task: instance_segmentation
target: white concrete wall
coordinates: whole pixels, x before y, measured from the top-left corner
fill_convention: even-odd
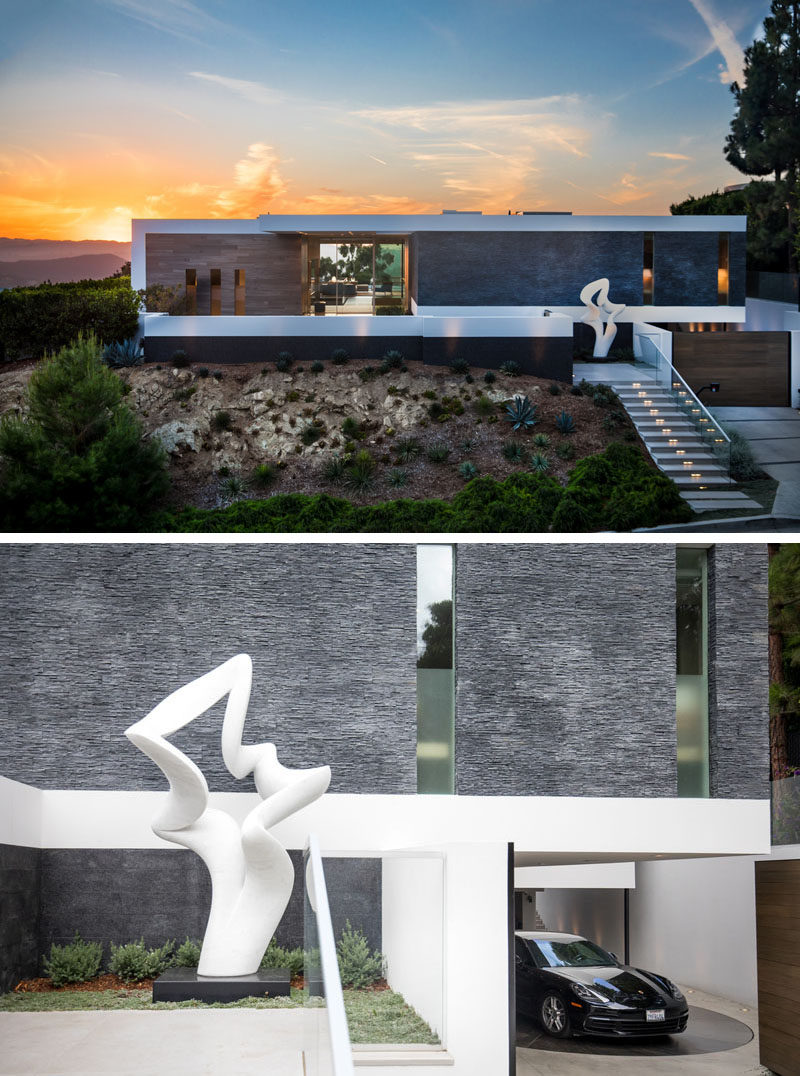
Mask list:
[[[443,920],[444,904],[444,859],[433,855],[423,858],[410,854],[384,857],[382,861],[382,946],[387,962],[386,979],[437,1033],[445,1041],[443,976],[444,942]]]
[[[562,864],[533,867],[516,867],[515,872],[515,888],[520,889],[552,888],[557,889],[605,888],[622,889],[635,887],[635,862],[619,862],[617,863],[583,864]]]
[[[685,986],[695,987],[749,1006],[757,1005],[754,863],[753,857],[730,858],[637,863],[637,886],[630,898],[630,942],[632,963],[666,975]]]
[[[623,891],[618,889],[547,889],[537,894],[536,904],[540,915],[548,930],[583,935],[624,959]]]
[[[309,832],[317,832],[325,855],[405,849],[463,841],[513,842],[518,852],[535,855],[538,863],[615,859],[621,861],[656,855],[673,856],[769,854],[770,805],[768,800],[487,796],[431,796],[329,794],[274,827],[275,836],[288,848],[304,848]],[[150,823],[163,804],[167,792],[40,790],[11,781],[5,785],[7,805],[40,820],[23,841],[8,814],[0,815],[0,842],[51,848],[172,848],[153,834]],[[240,822],[259,801],[256,793],[217,793],[210,794],[210,805],[229,811]]]
[[[796,309],[789,304],[780,302],[753,298],[746,298],[746,321],[743,327],[744,331],[781,331],[788,327],[783,322],[787,312],[797,313]]]

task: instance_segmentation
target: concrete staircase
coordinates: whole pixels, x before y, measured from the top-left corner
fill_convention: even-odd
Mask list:
[[[662,472],[674,480],[682,496],[695,512],[720,510],[755,509],[762,507],[729,481],[728,475],[699,433],[667,391],[643,380],[616,384],[612,386],[619,397],[654,461]]]

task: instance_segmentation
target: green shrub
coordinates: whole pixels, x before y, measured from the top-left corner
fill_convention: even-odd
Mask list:
[[[477,442],[475,438],[466,438],[460,441],[459,446],[460,449],[463,453],[468,454],[473,451],[476,446]]]
[[[224,479],[221,485],[221,491],[224,496],[229,499],[240,497],[246,492],[246,482],[238,475],[234,474]]]
[[[432,444],[427,450],[426,455],[429,461],[433,463],[443,463],[447,461],[450,455],[451,450],[445,443],[440,441]]]
[[[561,395],[561,387],[556,383],[550,383],[548,387],[548,391],[550,395],[557,396]]]
[[[550,437],[545,433],[539,433],[533,436],[533,444],[539,448],[547,448],[550,444]]]
[[[361,449],[345,469],[345,482],[349,488],[357,492],[363,492],[371,488],[374,482],[375,461],[366,449]]]
[[[196,372],[196,376],[199,378],[204,379],[208,378],[210,374],[209,368],[205,367],[199,367]]]
[[[604,384],[597,384],[593,386],[593,390],[591,394],[594,405],[600,407],[608,407],[618,403],[618,396],[611,386]]]
[[[579,385],[572,385],[569,390],[571,395],[578,396],[582,396],[583,393]]]
[[[324,364],[320,360],[316,360],[311,363],[310,367],[311,373],[318,374],[324,371]]]
[[[174,956],[173,965],[180,967],[197,968],[201,953],[201,942],[193,940],[187,936],[184,941],[177,949]]]
[[[563,460],[570,460],[574,458],[575,454],[574,446],[569,441],[564,441],[559,444],[556,449],[556,454]]]
[[[547,456],[540,452],[532,454],[530,461],[530,469],[535,473],[545,473],[549,468],[549,461]]]
[[[137,334],[140,299],[132,289],[129,277],[111,277],[101,280],[87,280],[58,284],[45,283],[32,287],[8,288],[0,291],[0,341],[5,359],[38,358],[67,346],[80,335],[94,335],[98,340],[108,343],[127,340]]]
[[[387,474],[387,480],[390,486],[398,489],[407,485],[409,479],[408,472],[401,468],[391,468]]]
[[[103,359],[111,368],[121,368],[141,365],[144,361],[144,355],[141,344],[136,337],[131,337],[123,341],[117,341],[107,346],[103,354]]]
[[[260,963],[260,968],[279,969],[288,969],[292,979],[302,975],[304,970],[304,950],[300,947],[290,949],[281,947],[273,937]]]
[[[358,370],[358,376],[361,381],[365,383],[374,380],[378,372],[375,367],[371,365],[367,365]]]
[[[491,370],[489,370],[484,373],[483,378],[484,381],[488,386],[496,381],[496,374]]]
[[[230,413],[225,410],[221,410],[214,413],[211,423],[213,429],[219,431],[231,431],[233,424]]]
[[[190,364],[190,360],[186,353],[183,349],[176,349],[171,356],[171,365],[175,368],[187,368]]]
[[[570,435],[575,431],[576,427],[574,419],[569,412],[562,410],[555,420],[555,425],[559,432],[565,435]]]
[[[508,376],[518,376],[521,372],[521,367],[515,360],[507,360],[501,364],[499,368],[501,372]]]
[[[252,480],[255,486],[263,488],[268,486],[274,482],[277,476],[277,472],[275,466],[270,463],[260,463],[254,468],[252,474]]]
[[[511,440],[503,443],[502,453],[505,459],[510,462],[515,463],[521,462],[524,456],[523,447],[519,442]]]
[[[465,375],[469,373],[470,369],[469,363],[464,358],[455,358],[450,364],[450,369],[452,373],[459,375]]]
[[[460,476],[467,482],[477,476],[478,470],[475,464],[470,461],[463,461],[459,466],[458,471]]]
[[[409,436],[395,441],[394,446],[394,450],[398,459],[402,462],[408,462],[420,454],[422,450],[422,446],[416,438]]]
[[[217,369],[213,371],[212,375],[213,379],[219,382],[223,379],[223,372]]]
[[[278,355],[274,365],[279,372],[287,372],[291,367],[295,359],[290,351],[281,351]]]
[[[626,418],[624,414],[619,411],[615,410],[607,413],[603,418],[602,426],[606,431],[611,432],[626,424]]]
[[[384,959],[382,954],[376,950],[371,952],[366,938],[361,930],[352,928],[348,919],[336,947],[342,986],[363,989],[371,985],[384,975]]]
[[[323,468],[323,475],[326,480],[330,482],[341,482],[344,478],[347,461],[337,454],[335,454],[325,461]]]
[[[473,409],[478,416],[485,417],[494,413],[496,406],[488,396],[480,395],[474,401],[472,405]]]
[[[760,467],[756,462],[750,442],[737,430],[726,425],[722,427],[730,439],[730,461],[731,477],[738,482],[745,482],[758,478],[762,472]]]
[[[300,434],[300,439],[304,445],[309,446],[315,443],[323,437],[325,433],[325,426],[321,421],[317,420],[309,423],[304,426]]]
[[[173,964],[174,941],[167,941],[163,946],[147,950],[143,938],[138,941],[119,946],[111,945],[110,971],[116,974],[126,983],[136,982],[156,977]]]
[[[158,440],[146,439],[142,425],[122,400],[122,381],[102,362],[102,348],[92,337],[77,342],[36,366],[28,384],[26,417],[6,416],[0,422],[0,529],[18,531],[131,531],[139,529],[148,514],[167,488],[166,454]]]
[[[43,965],[45,973],[51,980],[54,987],[59,987],[67,983],[77,983],[89,981],[98,975],[102,959],[102,944],[98,942],[84,942],[77,931],[72,942],[62,946],[52,944],[48,955],[43,958]]]
[[[381,372],[384,373],[394,369],[402,369],[404,364],[404,356],[399,350],[391,349],[384,354],[381,366]]]
[[[347,439],[357,440],[361,440],[365,437],[366,432],[360,423],[349,415],[342,421],[341,430],[343,434]]]
[[[347,364],[350,360],[349,352],[342,348],[336,348],[331,354],[331,361],[333,365],[341,366]]]

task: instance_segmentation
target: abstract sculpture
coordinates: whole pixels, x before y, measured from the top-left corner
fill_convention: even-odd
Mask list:
[[[609,351],[617,331],[617,327],[614,320],[625,308],[625,304],[615,304],[608,301],[609,278],[601,278],[586,285],[580,293],[580,299],[589,308],[581,320],[585,323],[593,326],[596,336],[593,357],[607,357]],[[608,314],[607,324],[603,327],[602,314]],[[595,294],[597,294],[597,302],[592,301]]]
[[[211,906],[198,967],[198,975],[212,977],[249,975],[255,972],[287,905],[293,885],[294,871],[289,855],[268,829],[323,795],[330,783],[330,767],[292,771],[279,764],[274,744],[243,745],[242,738],[252,679],[252,662],[242,653],[169,695],[142,719],[127,729],[124,735],[154,761],[171,784],[165,805],[151,824],[156,835],[195,851],[204,861],[211,875],[212,893]],[[262,802],[248,814],[241,826],[228,813],[208,806],[209,792],[205,778],[197,766],[165,738],[191,722],[228,693],[222,731],[222,754],[226,767],[236,779],[252,774]]]

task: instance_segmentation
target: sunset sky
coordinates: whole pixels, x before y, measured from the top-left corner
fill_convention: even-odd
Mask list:
[[[505,213],[508,209],[569,210],[578,213],[668,213],[670,202],[744,180],[721,156],[734,105],[728,83],[741,77],[743,50],[760,33],[769,0],[480,0],[437,0],[396,4],[306,0],[302,5],[251,0],[0,0],[0,235],[8,237],[129,240],[131,217],[251,217],[263,212],[439,212],[443,207]]]

